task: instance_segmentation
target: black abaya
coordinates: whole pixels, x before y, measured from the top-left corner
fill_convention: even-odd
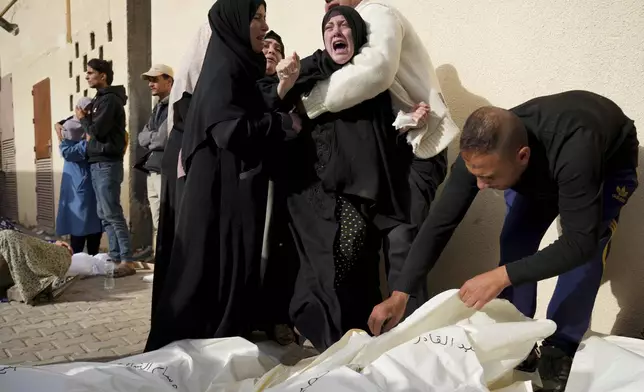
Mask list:
[[[261,1],[249,0],[218,0],[210,10],[209,17],[213,33],[205,57],[203,66],[187,116],[181,154],[187,176],[176,225],[176,234],[163,290],[152,323],[147,350],[153,350],[177,340],[237,336],[246,334],[253,324],[259,283],[259,272],[267,193],[267,176],[262,169],[263,156],[272,146],[296,135],[290,128],[289,115],[266,113],[261,95],[255,84],[266,68],[263,54],[252,52],[248,27]]]
[[[166,145],[161,167],[161,189],[159,219],[159,225],[157,233],[155,256],[155,266],[152,295],[152,318],[158,304],[160,295],[162,293],[168,267],[172,253],[172,245],[174,240],[176,216],[182,194],[183,180],[177,178],[177,166],[184,130],[184,122],[190,103],[192,95],[188,93],[184,93],[180,100],[174,103],[174,124]]]
[[[300,258],[300,267],[290,308],[291,317],[298,331],[321,351],[338,341],[349,329],[358,328],[368,330],[367,321],[372,308],[381,301],[379,285],[379,253],[382,238],[381,233],[409,220],[409,185],[407,181],[412,153],[406,141],[392,126],[393,118],[389,93],[385,92],[372,99],[338,113],[327,113],[305,123],[304,129],[311,131],[290,143],[287,156],[289,197],[288,203]],[[301,61],[300,77],[284,101],[293,104],[301,94],[307,94],[318,81],[326,79],[342,66],[335,63],[326,51],[318,51]],[[342,14],[351,28],[356,51],[367,42],[367,27],[357,12],[349,7],[337,6],[324,16],[323,27],[332,16]],[[276,89],[270,78],[264,78],[259,85],[266,95],[274,94]],[[282,106],[282,101],[266,99]]]

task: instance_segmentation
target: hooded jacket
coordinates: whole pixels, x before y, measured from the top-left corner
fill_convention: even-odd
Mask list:
[[[124,106],[127,101],[127,97],[124,86],[110,86],[98,90],[96,95],[92,102],[88,115],[81,119],[81,123],[86,132],[90,135],[87,151],[88,160],[90,163],[103,162],[122,161],[126,148],[127,140],[125,128],[125,113]]]

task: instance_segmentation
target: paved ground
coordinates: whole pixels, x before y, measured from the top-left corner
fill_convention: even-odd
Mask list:
[[[64,293],[52,303],[32,307],[21,303],[0,303],[0,364],[22,364],[27,365],[77,361],[105,361],[139,353],[143,350],[149,329],[151,284],[141,281],[141,277],[149,273],[149,270],[130,277],[115,280],[117,286],[112,290],[104,290],[102,277],[79,280],[66,289]]]

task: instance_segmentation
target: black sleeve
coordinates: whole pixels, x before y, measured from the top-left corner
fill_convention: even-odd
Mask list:
[[[114,99],[108,97],[98,102],[98,106],[95,106],[90,120],[89,116],[86,116],[81,119],[81,123],[86,132],[91,136],[95,138],[99,141],[104,142],[109,132],[113,129],[114,125],[113,123],[118,111],[122,110],[122,106]]]
[[[601,141],[596,139],[597,132],[578,130],[571,139],[566,142],[558,154],[559,158],[555,168],[554,175],[559,187],[559,210],[562,229],[562,236],[549,246],[529,257],[507,264],[506,269],[512,285],[517,285],[527,282],[535,282],[556,276],[571,270],[587,262],[597,249],[602,218],[603,168]]]
[[[431,207],[429,214],[414,241],[400,276],[393,286],[392,290],[404,292],[409,294],[415,292],[419,286],[424,282],[428,273],[432,269],[457,227],[461,222],[478,192],[476,184],[476,178],[468,172],[464,162],[459,155],[452,167],[451,172],[445,183],[443,191]]]
[[[294,106],[293,95],[288,93],[284,100],[282,100],[277,93],[277,89],[279,81],[276,77],[266,77],[261,79],[256,83],[261,93],[267,108],[271,111],[275,111],[288,112],[292,110]]]
[[[58,122],[58,124],[63,125],[64,125],[65,122],[73,118],[73,116],[70,116]]]
[[[289,140],[297,137],[297,133],[292,129],[293,125],[290,115],[282,113],[276,113],[265,113],[261,118],[255,119],[243,118],[222,122],[214,126],[211,131],[212,136],[219,147],[234,152],[244,154],[251,150],[270,148],[270,142]]]

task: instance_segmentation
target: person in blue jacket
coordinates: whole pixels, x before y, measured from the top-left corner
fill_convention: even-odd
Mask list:
[[[56,222],[56,232],[57,236],[70,235],[70,244],[74,253],[83,252],[87,245],[87,253],[93,255],[98,254],[102,233],[102,225],[97,213],[97,200],[92,185],[90,168],[86,154],[87,144],[82,126],[77,118],[73,116],[54,125],[60,142],[59,148],[64,161],[63,172],[60,191],[59,206]],[[84,97],[76,105],[85,111],[91,103],[91,98]]]

